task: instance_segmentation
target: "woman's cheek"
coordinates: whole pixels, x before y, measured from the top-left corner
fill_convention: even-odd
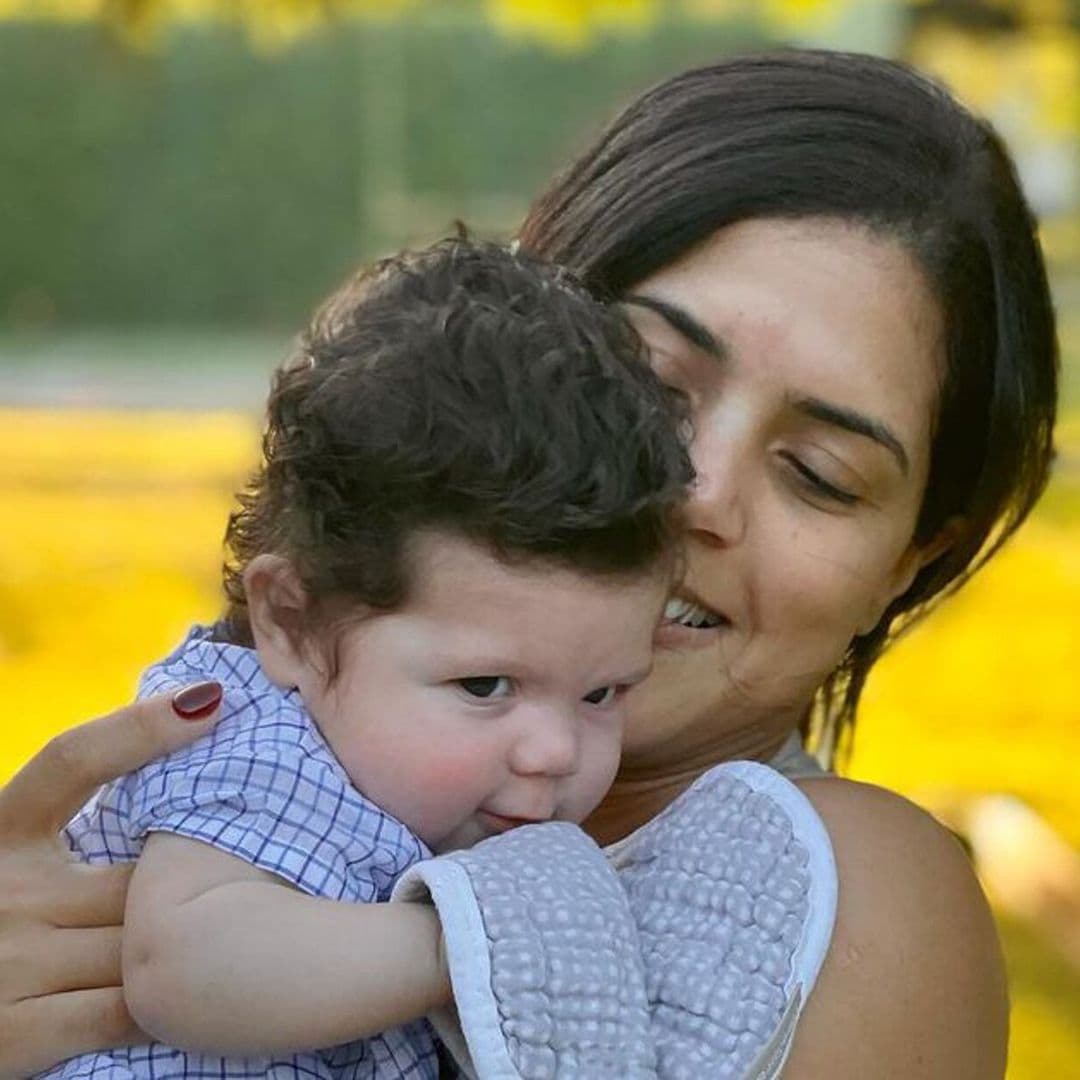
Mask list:
[[[858,622],[867,605],[867,594],[871,579],[859,572],[859,561],[849,547],[837,538],[813,536],[793,539],[786,547],[786,556],[777,560],[763,577],[757,613],[761,623],[754,637],[763,650],[757,666],[764,676],[771,669],[782,687],[786,682],[791,694],[812,693],[824,678],[839,664],[856,632]]]

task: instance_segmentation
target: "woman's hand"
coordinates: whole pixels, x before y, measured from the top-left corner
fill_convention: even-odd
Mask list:
[[[100,785],[192,741],[213,725],[222,692],[217,683],[203,683],[145,700],[56,736],[0,792],[0,1078],[26,1076],[74,1054],[142,1040],[125,1007],[120,984],[120,935],[131,866],[90,866],[74,862],[57,832]]]

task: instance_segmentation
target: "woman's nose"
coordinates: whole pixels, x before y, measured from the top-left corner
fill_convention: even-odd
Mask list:
[[[716,434],[705,431],[698,434],[692,447],[692,457],[697,474],[689,492],[684,513],[687,529],[708,545],[726,547],[734,545],[742,539],[746,528],[746,515],[744,503],[745,476],[741,475],[739,455],[733,442]]]
[[[513,746],[511,754],[511,768],[520,775],[566,776],[577,770],[579,752],[578,735],[575,721],[562,710],[553,707],[532,709],[527,717],[522,717],[523,729]]]

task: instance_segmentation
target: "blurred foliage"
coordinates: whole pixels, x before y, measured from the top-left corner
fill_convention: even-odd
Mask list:
[[[998,916],[998,927],[1004,948],[1011,1002],[1011,1036],[1007,1080],[1076,1080],[1080,1068],[1080,978],[1033,927],[1015,920]]]
[[[994,8],[1012,14],[1012,20],[973,29],[959,21],[947,21],[937,15],[916,19],[907,49],[908,59],[944,81],[976,111],[990,118],[1009,144],[1018,164],[1025,189],[1041,218],[1044,244],[1051,259],[1076,264],[1080,259],[1080,55],[1080,5],[1059,0],[1022,0]]]
[[[1080,128],[1080,37],[1066,27],[1039,25],[1022,34],[971,35],[956,27],[932,23],[917,34],[908,55],[913,62],[939,75],[975,110],[986,115],[1006,115],[1013,110],[1020,110],[1012,122],[1032,126],[1040,133],[1073,134]]]
[[[1064,260],[1080,259],[1080,151],[1080,38],[1068,16],[1080,3],[1021,0],[995,6],[1024,14],[1016,29],[973,32],[945,14],[987,4],[920,3],[909,9],[896,0],[681,0],[666,4],[651,0],[470,0],[438,4],[392,0],[0,0],[0,326],[28,330],[127,323],[293,327],[353,264],[406,243],[429,240],[462,218],[483,233],[508,234],[552,172],[593,132],[627,96],[675,69],[774,40],[827,40],[844,19],[867,22],[904,9],[911,15],[910,55],[995,119],[1012,143],[1043,217],[1048,251]],[[120,26],[152,48],[129,49],[101,26]]]
[[[642,38],[600,42],[585,55],[564,56],[525,42],[508,45],[481,24],[348,23],[335,33],[311,37],[272,57],[252,52],[237,28],[201,25],[175,30],[161,50],[144,53],[122,49],[92,24],[0,23],[0,322],[16,328],[128,323],[175,323],[292,326],[357,262],[411,241],[428,240],[462,217],[483,231],[508,233],[555,167],[569,156],[574,133],[597,128],[618,101],[672,69],[757,41],[751,26],[664,24]]]
[[[75,21],[98,21],[117,31],[123,41],[138,46],[152,45],[169,25],[211,20],[243,26],[256,46],[282,47],[330,23],[357,17],[386,21],[404,17],[414,22],[426,16],[441,20],[465,17],[484,21],[509,38],[533,40],[557,49],[582,49],[598,36],[615,31],[637,32],[661,21],[689,17],[698,20],[751,20],[779,35],[824,30],[850,12],[896,0],[426,0],[284,0],[0,0],[0,18],[30,18]]]

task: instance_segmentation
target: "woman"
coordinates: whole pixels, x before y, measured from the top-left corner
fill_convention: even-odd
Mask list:
[[[839,871],[839,909],[829,956],[797,1030],[787,1077],[994,1077],[1004,1071],[1007,1010],[999,948],[984,900],[962,851],[936,823],[897,795],[823,774],[799,748],[799,734],[813,738],[827,760],[851,733],[860,691],[873,663],[894,632],[962,582],[1023,521],[1046,481],[1056,394],[1056,352],[1052,310],[1033,224],[1009,160],[995,136],[941,91],[899,65],[872,57],[793,52],[730,60],[671,79],[636,101],[536,204],[520,232],[523,246],[570,265],[599,293],[624,301],[664,376],[688,395],[694,412],[697,485],[687,511],[688,578],[658,638],[657,668],[637,697],[620,777],[588,827],[601,842],[612,842],[648,820],[713,764],[739,757],[769,761],[798,781],[829,830]],[[0,1061],[0,1073],[18,1072],[130,1034],[119,994],[116,948],[125,876],[65,866],[54,831],[96,783],[185,738],[167,703],[151,701],[59,738],[0,797]]]

